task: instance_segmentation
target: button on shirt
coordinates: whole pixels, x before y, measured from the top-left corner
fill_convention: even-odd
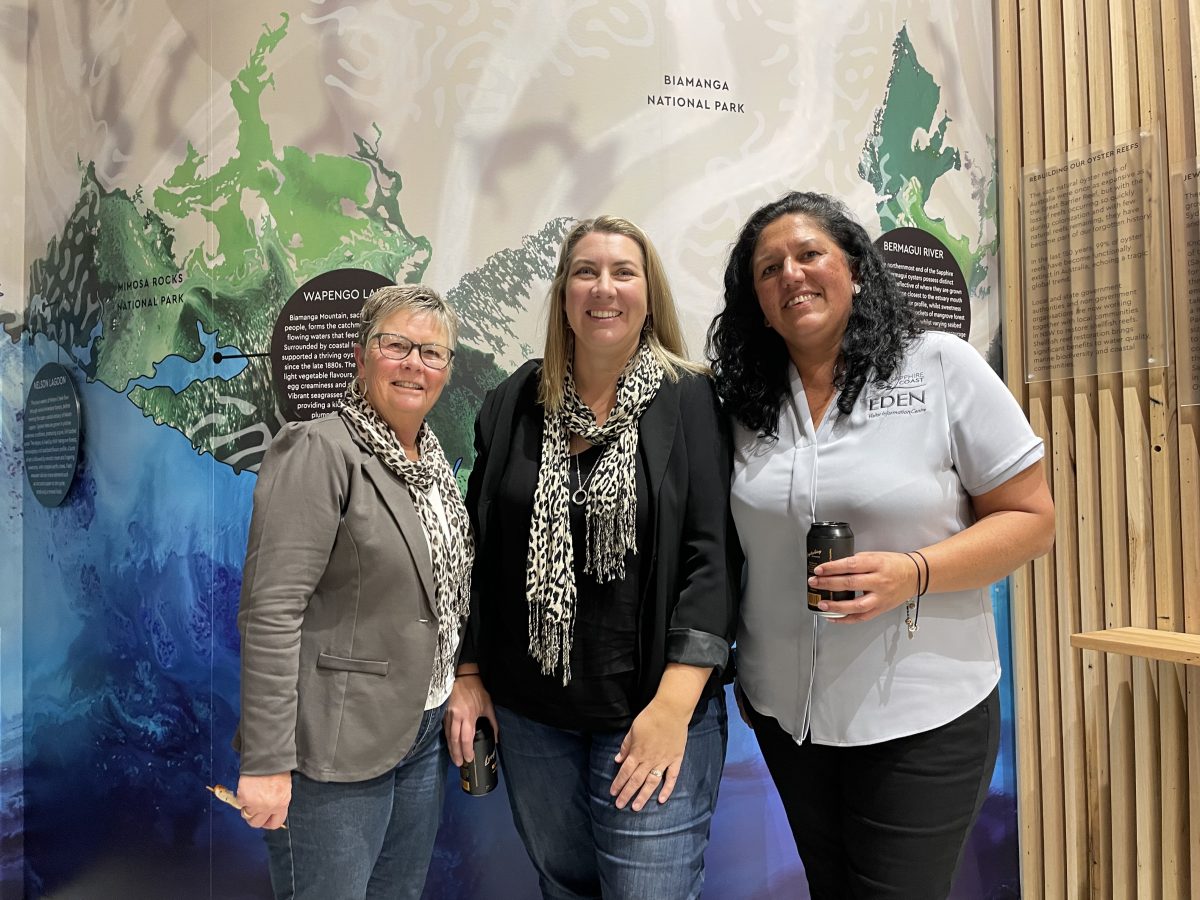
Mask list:
[[[819,427],[814,429],[799,373],[790,365],[790,391],[780,411],[777,441],[765,440],[736,425],[732,509],[748,564],[737,639],[739,680],[754,708],[775,718],[796,739],[831,745],[870,744],[921,732],[951,721],[985,699],[1001,673],[988,588],[925,595],[921,601],[918,633],[909,640],[903,604],[869,621],[834,625],[807,610],[805,537],[814,518],[850,523],[857,551],[906,551],[938,543],[974,523],[970,497],[993,490],[1042,458],[1044,447],[1006,387],[970,344],[950,335],[930,332],[916,339],[887,386],[867,384],[847,417],[832,402]]]

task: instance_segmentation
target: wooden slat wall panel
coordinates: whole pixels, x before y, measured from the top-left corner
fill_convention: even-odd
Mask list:
[[[1124,411],[1123,429],[1126,479],[1126,544],[1129,554],[1129,624],[1153,628],[1153,535],[1148,440],[1149,422],[1148,399],[1148,377],[1144,371],[1126,371],[1121,376]],[[1131,704],[1133,735],[1137,897],[1156,897],[1161,879],[1157,699],[1156,671],[1147,660],[1134,660]],[[1113,125],[1117,133],[1127,132],[1141,125],[1134,0],[1109,0],[1113,70]],[[1122,265],[1121,273],[1123,284],[1136,277],[1132,266]]]
[[[1047,450],[1052,472],[1052,489],[1056,506],[1055,571],[1055,617],[1044,604],[1039,603],[1041,628],[1046,629],[1046,647],[1053,647],[1057,658],[1058,685],[1047,685],[1048,690],[1058,690],[1063,774],[1085,771],[1081,663],[1080,656],[1069,644],[1070,635],[1080,630],[1079,583],[1074,389],[1072,380],[1056,380],[1050,383],[1050,422],[1053,438]],[[1042,134],[1043,154],[1050,159],[1067,152],[1067,71],[1076,71],[1081,41],[1064,41],[1064,27],[1075,22],[1070,10],[1064,13],[1063,0],[1040,0],[1040,17],[1043,82],[1043,115]],[[1067,777],[1063,778],[1063,876],[1067,885],[1082,883],[1087,866],[1087,807],[1084,781]]]
[[[1110,626],[1130,624],[1129,583],[1131,569],[1125,549],[1128,544],[1128,482],[1138,476],[1126,470],[1124,431],[1125,410],[1123,377],[1110,374],[1099,379],[1102,446],[1102,484],[1111,484],[1111,492],[1103,506],[1105,579]],[[1134,896],[1140,866],[1137,858],[1138,842],[1137,792],[1134,776],[1135,757],[1134,684],[1136,662],[1120,658],[1110,669],[1110,760],[1113,783],[1110,795],[1112,805],[1114,874],[1113,883],[1115,896]],[[1098,30],[1096,67],[1108,80],[1102,83],[1094,109],[1093,140],[1106,140],[1116,128],[1117,109],[1121,104],[1113,88],[1103,89],[1117,79],[1128,82],[1127,65],[1113,49],[1113,32],[1124,35],[1123,8],[1115,10],[1112,17],[1101,3],[1094,11]]]
[[[1022,845],[1023,856],[1034,854],[1040,857],[1041,885],[1047,898],[1061,897],[1065,888],[1065,812],[1061,750],[1061,705],[1058,692],[1059,662],[1053,632],[1056,622],[1054,551],[1033,563],[1031,606],[1027,611],[1032,621],[1025,637],[1032,633],[1032,647],[1037,659],[1037,723],[1036,730],[1038,769],[1041,788],[1037,811],[1030,810],[1029,815],[1037,815],[1041,821],[1040,846]],[[1021,83],[1041,83],[1043,72],[1039,5],[1032,0],[1020,4],[1019,15]],[[1041,91],[1020,93],[1023,156],[1028,160],[1044,157],[1042,136],[1043,98]],[[1043,383],[1030,385],[1028,391],[1028,412],[1033,427],[1046,442],[1046,461],[1053,459],[1049,386]],[[1024,877],[1025,890],[1035,890],[1029,879]],[[1026,766],[1019,766],[1019,776],[1030,769]],[[1024,362],[1017,371],[1023,378]],[[1047,478],[1053,487],[1052,472]],[[1035,891],[1030,897],[1044,896]]]
[[[1086,773],[1090,802],[1097,808],[1088,842],[1091,859],[1090,896],[1102,899],[1115,896],[1115,885],[1131,882],[1134,869],[1131,848],[1133,839],[1132,780],[1129,768],[1110,765],[1113,747],[1129,743],[1127,722],[1111,722],[1112,699],[1127,691],[1132,679],[1129,659],[1110,659],[1100,654],[1082,653],[1086,671],[1088,754]],[[1095,431],[1096,459],[1089,478],[1096,483],[1081,491],[1090,499],[1094,493],[1098,506],[1087,510],[1093,517],[1085,532],[1093,552],[1087,555],[1082,577],[1097,579],[1091,592],[1087,593],[1082,617],[1086,627],[1111,627],[1126,577],[1124,561],[1124,473],[1114,426],[1114,376],[1081,380],[1087,392],[1088,426]],[[1112,78],[1107,8],[1101,2],[1085,5],[1084,27],[1087,65],[1084,79],[1088,85],[1088,140],[1080,143],[1095,143],[1113,131],[1108,85]],[[1114,546],[1118,552],[1103,552]]]
[[[1195,537],[1200,534],[1200,407],[1185,407],[1179,411],[1178,429],[1181,524],[1183,612],[1185,631],[1200,633],[1200,555],[1195,550]],[[1170,4],[1178,28],[1166,33],[1182,41],[1179,53],[1181,70],[1178,82],[1168,82],[1168,96],[1179,89],[1179,158],[1191,162],[1200,151],[1200,134],[1196,131],[1200,120],[1200,13],[1182,0]],[[1188,784],[1200,785],[1200,668],[1190,667],[1186,671],[1187,703]],[[1191,887],[1200,889],[1200,791],[1189,789],[1188,836],[1189,878]],[[1183,308],[1176,308],[1176,359],[1183,358],[1182,350],[1189,338],[1181,326],[1184,321]]]
[[[1091,884],[1090,896],[1102,899],[1111,896],[1111,802],[1108,792],[1107,663],[1104,653],[1075,654],[1077,685],[1064,685],[1064,691],[1073,688],[1081,708],[1069,726],[1078,729],[1082,743],[1069,771],[1086,773],[1080,785],[1086,807],[1086,817],[1079,815],[1087,870],[1069,884]],[[1077,546],[1083,550],[1078,554],[1078,615],[1069,624],[1070,633],[1104,628],[1103,575],[1101,555],[1088,549],[1102,546],[1099,460],[1100,448],[1097,379],[1083,378],[1073,381],[1074,399]],[[1088,73],[1089,56],[1095,52],[1088,40],[1085,0],[1063,0],[1064,63],[1067,73]],[[1089,77],[1076,77],[1066,92],[1066,147],[1076,147],[1091,144],[1090,105],[1093,94],[1102,100],[1105,91],[1091,91]],[[1078,273],[1079,289],[1095,288],[1094,272],[1087,270]]]
[[[1018,769],[1017,784],[1019,809],[1032,811],[1020,817],[1020,863],[1026,898],[1039,898],[1043,866],[1041,814],[1041,771],[1038,735],[1037,657],[1035,649],[1032,567],[1027,565],[1012,575],[1011,590]],[[1022,288],[1021,241],[1019,206],[1020,180],[1010,177],[1001,179],[999,198],[1001,238],[1001,275],[1005,297],[1020,297]],[[996,7],[997,70],[1000,83],[1019,84],[1022,78],[1021,35],[1015,7],[1004,2]],[[1023,406],[1027,404],[1027,394],[1022,376],[1024,369],[1022,341],[1011,338],[1005,341],[1005,370],[1019,375],[1010,379],[1010,387]],[[1000,134],[1016,135],[1022,132],[1022,101],[1015,91],[998,96]],[[1023,152],[1019,140],[998,141],[999,165],[1003,173],[1019,171]],[[1020,302],[1004,304],[1004,333],[1009,336],[1022,334],[1022,308]]]
[[[996,0],[1000,134],[1002,262],[1009,383],[1047,444],[1047,472],[1056,501],[1056,550],[1015,577],[1013,621],[1016,662],[1023,895],[1027,897],[1200,897],[1200,791],[1189,787],[1200,783],[1200,668],[1068,648],[1070,632],[1128,625],[1200,633],[1200,409],[1176,406],[1177,368],[1170,367],[1025,386],[1021,324],[1020,167],[1138,128],[1155,127],[1163,149],[1158,178],[1194,161],[1200,146],[1200,8],[1181,0]],[[1146,297],[1170,297],[1175,321],[1175,361],[1187,339],[1171,285],[1184,273],[1150,266],[1143,279]],[[1169,249],[1169,205],[1160,210]],[[1085,272],[1072,289],[1092,286]],[[1144,277],[1131,268],[1122,280]]]
[[[1088,769],[1101,782],[1103,765],[1108,764],[1109,782],[1102,799],[1109,804],[1110,833],[1106,842],[1112,869],[1092,885],[1093,895],[1103,897],[1101,886],[1106,883],[1114,896],[1132,896],[1136,888],[1136,822],[1133,768],[1133,725],[1130,699],[1133,692],[1133,662],[1124,656],[1102,660],[1107,681],[1103,695],[1107,711],[1089,710],[1090,716],[1106,718],[1103,726],[1108,738],[1107,748],[1101,744],[1089,760]],[[1102,375],[1097,380],[1097,424],[1100,441],[1100,542],[1097,546],[1102,574],[1102,608],[1105,627],[1120,627],[1129,623],[1125,512],[1125,477],[1123,443],[1123,412],[1120,375]],[[1086,6],[1089,84],[1093,86],[1089,100],[1090,133],[1093,144],[1114,134],[1111,84],[1113,73],[1108,7],[1102,2]]]
[[[1150,423],[1149,437],[1154,539],[1154,613],[1156,627],[1173,630],[1182,624],[1182,578],[1176,389],[1176,369],[1159,368],[1148,371]],[[1157,675],[1159,788],[1161,849],[1160,853],[1161,897],[1184,897],[1189,880],[1187,876],[1188,792],[1178,788],[1187,783],[1187,754],[1185,676],[1182,665],[1159,662],[1147,665]],[[1139,80],[1140,121],[1158,123],[1165,142],[1161,158],[1163,184],[1168,188],[1167,173],[1182,163],[1178,118],[1168,114],[1166,84],[1180,85],[1177,57],[1165,43],[1162,16],[1169,11],[1173,0],[1139,0],[1135,7]],[[1170,268],[1151,267],[1150,296],[1163,295],[1173,287]],[[1159,221],[1165,227],[1154,229],[1154,239],[1160,242],[1170,234],[1170,196],[1166,191]],[[1168,244],[1165,258],[1171,259]],[[1178,98],[1178,88],[1170,92]]]

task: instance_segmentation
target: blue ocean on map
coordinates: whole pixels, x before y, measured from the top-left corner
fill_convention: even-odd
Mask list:
[[[23,507],[24,747],[0,747],[6,772],[24,752],[24,790],[3,813],[4,840],[17,838],[23,811],[29,896],[110,896],[131,870],[144,874],[147,885],[188,882],[187,896],[269,897],[264,846],[231,809],[213,803],[205,785],[236,786],[237,760],[230,745],[238,714],[238,642],[236,618],[241,568],[255,479],[196,451],[182,433],[149,420],[129,399],[74,369],[82,406],[83,450],[77,480],[63,506],[47,510],[30,499]],[[766,894],[802,879],[786,821],[754,741],[731,700],[729,752],[709,851],[707,892],[714,896],[743,896],[741,863],[751,856],[762,860]],[[481,799],[463,796],[453,770],[447,772],[447,799],[425,899],[434,900],[487,895],[503,900],[536,894],[536,880],[514,832],[503,789]],[[959,881],[981,886],[1003,881],[992,860],[1005,857],[1015,796],[1010,748],[1006,748]],[[40,336],[0,351],[3,372],[32,372],[52,359],[71,366],[66,354]],[[163,361],[153,381],[178,389],[212,371],[217,335],[202,333],[206,357],[195,363]],[[1000,636],[1008,637],[1007,596],[995,593]]]
[[[21,394],[23,356],[20,345],[0,332],[0,451],[0,545],[11,550],[0,555],[0,648],[5,676],[0,686],[0,735],[4,736],[0,748],[0,848],[0,895],[7,896],[9,887],[19,896],[23,875],[21,869],[22,821],[21,768],[22,706],[21,686],[18,679],[9,675],[19,668],[21,640],[21,559],[12,549],[21,547],[21,519],[24,479],[21,449],[21,419],[16,413],[23,401]]]
[[[262,854],[235,818],[211,816],[205,784],[236,780],[236,759],[229,742],[236,724],[237,660],[236,607],[254,478],[197,453],[181,433],[152,423],[126,398],[98,382],[89,382],[75,369],[82,410],[82,456],[76,482],[62,507],[47,510],[30,499],[24,506],[24,582],[27,586],[24,608],[25,787],[25,826],[31,887],[63,890],[81,874],[70,870],[74,861],[108,855],[114,863],[140,851],[185,861],[190,848],[213,842],[215,853],[241,857]],[[24,343],[26,372],[65,356],[39,335],[33,344]],[[195,876],[208,879],[208,860],[195,860]],[[89,868],[88,879],[103,878],[103,866]],[[52,849],[54,854],[39,858],[36,848]],[[52,841],[31,838],[53,833]]]
[[[6,370],[31,372],[53,359],[74,371],[82,409],[83,448],[76,481],[62,507],[46,509],[30,499],[24,506],[24,746],[6,754],[8,764],[24,753],[24,788],[3,820],[8,836],[19,836],[23,805],[29,896],[110,896],[131,870],[143,873],[147,884],[190,884],[183,894],[241,898],[269,897],[264,846],[232,810],[213,801],[205,785],[237,786],[237,759],[230,745],[238,715],[238,644],[236,613],[255,474],[240,473],[193,448],[184,434],[151,421],[123,395],[87,378],[60,349],[39,335],[33,344],[7,345],[0,358]],[[486,891],[492,865],[507,857],[528,869],[509,873],[498,896],[527,896],[535,882],[516,840],[503,791],[476,800],[460,793],[456,771],[447,771],[447,804],[426,898],[474,896]],[[206,334],[205,360],[161,365],[154,380],[177,389],[213,370],[210,353],[227,351]]]

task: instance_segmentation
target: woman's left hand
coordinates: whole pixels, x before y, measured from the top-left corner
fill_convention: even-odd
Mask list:
[[[835,623],[846,623],[869,620],[906,602],[917,594],[918,569],[914,560],[903,552],[861,552],[848,557],[823,563],[815,569],[816,576],[808,578],[808,586],[830,591],[860,591],[862,596],[842,601],[820,600],[820,610],[845,614],[844,618],[828,620]]]
[[[460,767],[474,758],[474,740],[478,718],[483,717],[490,721],[495,737],[499,742],[499,728],[491,698],[477,670],[468,672],[459,672],[454,682],[443,720],[448,749],[454,765]]]
[[[616,797],[615,806],[621,810],[632,800],[632,809],[639,812],[658,789],[658,803],[665,803],[673,791],[683,761],[691,710],[678,711],[658,698],[651,701],[634,720],[614,760],[621,765],[610,787],[610,795]]]

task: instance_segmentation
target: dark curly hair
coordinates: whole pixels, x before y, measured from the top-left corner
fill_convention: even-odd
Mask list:
[[[909,344],[922,330],[871,239],[842,203],[826,194],[793,191],[757,210],[747,221],[731,250],[724,277],[724,307],[709,325],[705,352],[712,364],[716,389],[727,411],[746,427],[769,439],[776,439],[779,411],[789,391],[788,350],[779,333],[765,326],[755,290],[751,264],[757,241],[765,228],[780,217],[791,214],[804,215],[819,225],[841,248],[860,293],[854,294],[835,374],[835,385],[841,392],[836,407],[848,415],[873,370],[875,384],[885,384],[898,367]]]

